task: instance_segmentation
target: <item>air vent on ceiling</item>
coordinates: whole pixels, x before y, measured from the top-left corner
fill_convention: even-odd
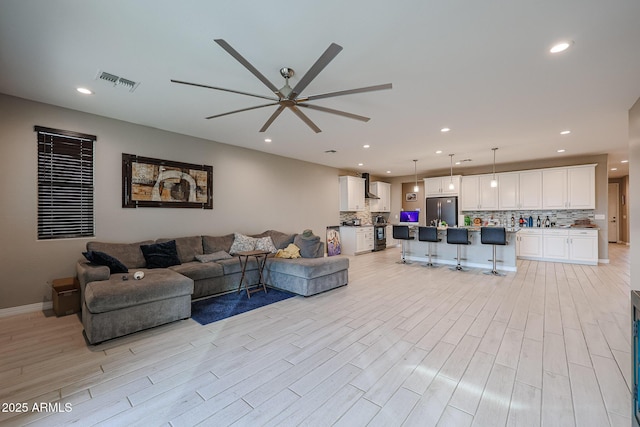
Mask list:
[[[137,88],[140,83],[109,73],[99,70],[96,76],[96,80],[102,80],[110,83],[114,86],[121,86],[127,89],[132,92]]]
[[[333,149],[329,149],[331,150],[326,150],[325,153],[331,153],[329,154],[337,153],[337,151]]]

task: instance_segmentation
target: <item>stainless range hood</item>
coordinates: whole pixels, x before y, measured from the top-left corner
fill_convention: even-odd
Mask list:
[[[369,173],[362,173],[361,177],[365,179],[365,198],[372,199],[379,199],[379,197],[369,191],[370,179]]]

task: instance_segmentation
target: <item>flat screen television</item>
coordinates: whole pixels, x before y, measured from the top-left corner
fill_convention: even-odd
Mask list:
[[[419,215],[420,211],[415,210],[417,211],[401,211],[400,214],[400,219],[399,224],[402,225],[406,225],[413,226],[418,225],[419,221]]]

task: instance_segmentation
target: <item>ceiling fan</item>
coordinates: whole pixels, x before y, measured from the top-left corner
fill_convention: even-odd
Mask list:
[[[311,82],[337,55],[343,48],[333,42],[292,89],[287,82],[294,74],[294,70],[287,67],[281,68],[280,73],[285,80],[285,84],[280,90],[223,39],[215,39],[215,42],[231,55],[272,91],[277,97],[254,94],[241,91],[171,79],[171,82],[181,84],[230,92],[270,100],[270,103],[241,109],[206,117],[206,119],[211,119],[241,112],[278,105],[278,107],[258,132],[265,132],[285,108],[289,108],[295,114],[315,132],[318,133],[322,131],[302,112],[299,107],[307,108],[366,122],[370,120],[370,118],[342,111],[307,103],[309,101],[338,96],[389,89],[393,88],[391,83],[365,87],[302,97],[299,95]]]

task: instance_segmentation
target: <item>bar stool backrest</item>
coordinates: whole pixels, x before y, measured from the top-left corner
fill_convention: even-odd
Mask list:
[[[481,227],[481,243],[483,244],[502,245],[506,245],[506,229],[503,227]]]
[[[396,239],[404,240],[408,240],[410,239],[409,232],[409,227],[407,226],[400,226],[394,225],[393,228],[393,238]]]
[[[436,227],[419,227],[418,232],[418,240],[421,241],[433,242],[437,242],[439,241]]]
[[[464,228],[455,228],[447,228],[447,243],[452,244],[467,245],[470,243],[468,237],[468,229]]]

